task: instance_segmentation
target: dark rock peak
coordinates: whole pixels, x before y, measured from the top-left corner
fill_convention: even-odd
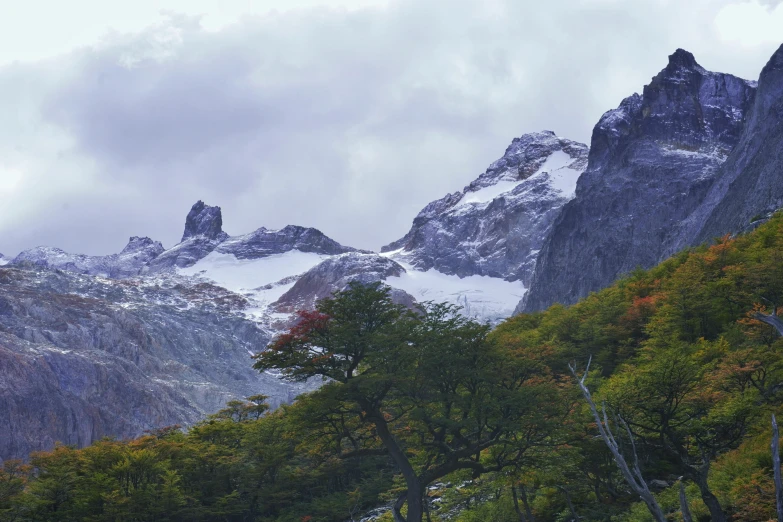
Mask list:
[[[195,236],[202,236],[212,240],[219,239],[224,239],[229,236],[222,231],[222,217],[221,208],[217,206],[208,206],[203,201],[199,200],[191,209],[187,216],[182,241]]]
[[[777,50],[773,54],[765,66],[762,70],[760,77],[764,77],[766,73],[767,74],[773,70],[783,70],[783,44],[781,44]]]
[[[594,129],[591,144],[589,165],[603,164],[610,150],[615,156],[628,145],[654,142],[671,149],[690,151],[711,149],[724,157],[735,146],[744,123],[746,112],[752,105],[756,89],[755,83],[729,74],[709,72],[697,64],[692,54],[679,48],[669,59],[669,63],[644,87],[641,95],[635,94],[624,99],[617,109],[606,112]]]
[[[693,54],[685,50],[678,48],[674,53],[669,56],[669,61],[668,63],[669,67],[678,68],[701,68],[698,63],[697,63]]]
[[[587,167],[579,179],[575,198],[563,207],[541,249],[522,309],[529,311],[541,310],[556,302],[571,304],[591,292],[605,287],[620,275],[640,266],[647,268],[664,259],[680,236],[679,225],[697,210],[717,176],[716,172],[737,145],[757,96],[755,83],[728,74],[709,72],[698,65],[690,53],[679,49],[669,59],[669,63],[642,91],[623,100],[619,107],[606,113],[594,128]]]
[[[292,287],[273,304],[273,309],[278,312],[290,313],[300,309],[312,309],[319,299],[330,296],[333,292],[343,290],[351,281],[366,284],[385,280],[390,277],[400,276],[406,271],[401,265],[391,259],[373,253],[353,252],[343,254],[326,259],[302,275]],[[413,299],[400,290],[399,295],[406,295],[409,299],[400,299],[403,304],[412,304]]]
[[[341,254],[346,252],[355,251],[355,249],[341,245],[316,229],[293,225],[289,225],[279,230],[270,230],[264,227],[245,235],[232,237],[222,242],[215,250],[221,253],[232,254],[239,259],[253,259],[286,252],[294,249],[304,252],[331,255]]]
[[[120,253],[120,255],[129,254],[144,251],[150,251],[156,253],[157,256],[165,250],[161,243],[154,241],[148,237],[131,236],[127,244]]]
[[[783,148],[783,44],[772,56],[761,72],[757,86],[754,105],[747,118],[740,141],[722,167],[717,181],[702,204],[696,217],[683,224],[685,239],[674,247],[678,247],[712,240],[727,233],[738,233],[747,229],[757,216],[763,216],[783,206],[783,156],[780,152]],[[692,236],[697,230],[699,235]]]

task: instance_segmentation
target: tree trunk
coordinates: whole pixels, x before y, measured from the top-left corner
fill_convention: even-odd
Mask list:
[[[407,496],[407,491],[398,497],[398,498],[395,502],[392,507],[392,511],[394,522],[406,522],[404,518],[401,513],[401,510],[405,503]]]
[[[702,500],[709,510],[712,522],[726,522],[726,518],[719,501],[715,495],[711,491],[707,483],[708,465],[706,470],[700,474],[696,482],[700,490]]]
[[[521,486],[519,491],[521,495],[521,497],[527,518],[528,518],[529,522],[535,522],[535,518],[532,513],[529,502],[528,503],[528,498],[524,484]]]
[[[573,522],[579,522],[580,518],[577,514],[571,498],[570,493],[567,488],[560,486],[556,487],[561,490],[564,494],[566,498],[567,504],[573,518]]]
[[[603,409],[603,420],[599,414],[590,392],[585,382],[589,369],[590,363],[589,361],[585,372],[581,378],[577,377],[575,367],[569,363],[569,368],[576,379],[582,393],[590,408],[600,435],[611,453],[616,464],[627,483],[644,502],[656,522],[666,522],[666,518],[655,498],[650,491],[647,484],[642,475],[638,461],[638,457],[632,435],[627,425],[623,422],[632,446],[634,461],[633,468],[630,467],[620,451],[619,446],[613,435],[607,418],[605,405]],[[725,522],[721,517],[720,521],[715,518],[713,522]]]
[[[685,491],[684,483],[680,479],[679,493],[679,497],[683,522],[693,522],[692,516],[689,509],[687,497]]]
[[[407,505],[407,511],[406,522],[422,522],[424,513],[424,505],[422,497],[421,489],[414,491],[408,490]]]
[[[773,433],[771,447],[773,462],[773,466],[775,489],[776,502],[777,522],[783,522],[783,483],[781,479],[781,465],[779,447],[779,431],[774,413],[772,416],[772,423]]]
[[[511,487],[512,496],[515,510],[519,518],[520,522],[527,522],[526,518],[520,508],[517,495],[516,486],[512,484]]]
[[[783,336],[783,320],[775,314],[766,314],[759,312],[753,314],[754,318],[767,324],[773,326],[779,335]]]
[[[397,501],[393,507],[394,522],[422,522],[424,511],[423,495],[424,489],[404,452],[391,433],[381,412],[374,412],[372,419],[376,428],[378,435],[405,479],[407,492],[404,498],[407,502],[407,516],[403,518],[400,511],[404,503],[402,495]]]

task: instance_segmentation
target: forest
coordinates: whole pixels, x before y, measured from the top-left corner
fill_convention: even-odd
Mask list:
[[[399,522],[440,521],[556,522],[575,521],[778,521],[772,419],[783,406],[783,323],[776,314],[783,303],[783,215],[779,213],[753,231],[682,252],[649,270],[640,269],[570,307],[556,305],[541,313],[516,315],[494,328],[463,317],[454,306],[427,302],[413,310],[394,303],[387,286],[354,284],[319,303],[315,311],[299,312],[299,322],[248,363],[260,371],[275,371],[292,380],[323,380],[323,386],[272,412],[261,395],[230,403],[222,410],[188,429],[172,426],[152,431],[132,441],[105,439],[84,448],[62,446],[3,464],[0,470],[0,521],[258,521],[307,522],[371,520]]]

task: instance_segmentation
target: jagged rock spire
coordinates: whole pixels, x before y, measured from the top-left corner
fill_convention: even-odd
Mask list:
[[[186,220],[185,229],[182,237],[182,241],[195,236],[202,236],[211,239],[217,239],[224,234],[222,230],[222,217],[221,208],[217,206],[209,206],[200,200],[194,204],[187,216]]]
[[[700,65],[697,63],[693,54],[685,50],[678,48],[673,54],[669,56],[669,65],[672,66],[677,67],[694,68]]]

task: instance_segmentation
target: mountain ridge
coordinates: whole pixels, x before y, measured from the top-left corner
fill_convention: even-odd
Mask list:
[[[169,423],[189,424],[228,401],[259,393],[270,395],[274,406],[290,401],[311,384],[295,387],[251,370],[249,357],[296,320],[294,313],[354,281],[386,283],[396,302],[410,306],[429,299],[463,306],[463,314],[495,324],[517,312],[539,310],[554,302],[567,303],[608,284],[636,266],[651,266],[664,257],[722,234],[742,232],[783,204],[783,45],[754,82],[703,69],[692,54],[679,48],[640,94],[632,94],[598,120],[589,147],[544,130],[515,137],[500,157],[466,186],[429,203],[416,215],[408,232],[376,253],[339,244],[316,228],[290,225],[274,231],[264,227],[233,237],[223,230],[222,208],[197,201],[187,213],[181,242],[167,249],[151,238],[133,236],[119,253],[102,256],[73,255],[53,247],[35,247],[10,259],[0,258],[0,356],[14,364],[0,367],[0,413],[14,429],[0,436],[0,459],[50,447],[54,440],[82,445],[101,435],[134,436],[143,430]],[[37,408],[66,423],[51,428],[23,413]],[[163,403],[144,409],[143,404],[157,394]],[[112,401],[100,398],[100,389],[111,390]],[[42,407],[40,397],[54,397],[52,405]]]

